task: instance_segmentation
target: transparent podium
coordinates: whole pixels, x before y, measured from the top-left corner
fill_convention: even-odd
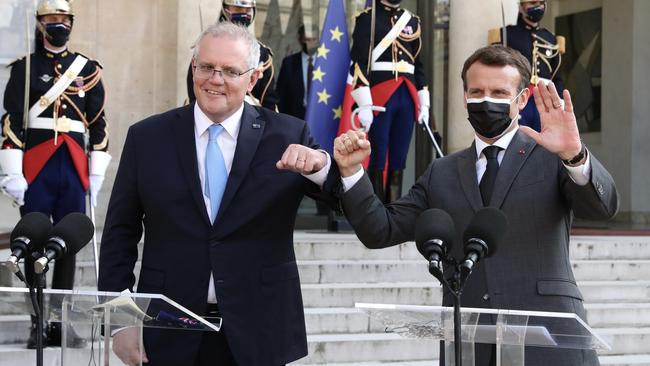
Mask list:
[[[497,365],[504,366],[524,366],[525,346],[577,349],[610,350],[610,346],[600,337],[576,314],[567,313],[523,311],[475,308],[461,308],[462,366],[474,366],[474,343],[495,344],[497,353],[496,357]],[[386,332],[396,333],[409,338],[444,340],[445,358],[445,366],[454,365],[454,307],[377,304],[357,303],[355,307],[365,312],[372,318],[379,320],[385,327]]]
[[[112,351],[111,337],[103,336],[118,329],[128,327],[138,335],[142,346],[143,328],[157,328],[193,331],[220,331],[221,319],[201,317],[165,296],[157,294],[105,292],[73,290],[62,290],[44,289],[43,294],[43,315],[50,322],[60,322],[62,331],[60,355],[49,353],[49,358],[60,358],[60,366],[84,364],[106,365],[124,365]],[[3,314],[26,315],[34,313],[28,289],[0,287],[0,309]],[[80,349],[67,347],[69,337],[75,334],[87,340],[87,345]]]

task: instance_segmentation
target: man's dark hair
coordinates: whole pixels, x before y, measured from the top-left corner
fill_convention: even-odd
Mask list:
[[[513,66],[519,71],[520,77],[520,82],[518,91],[527,87],[530,82],[531,74],[531,66],[527,59],[518,51],[508,47],[498,44],[483,47],[477,50],[465,61],[461,74],[464,90],[467,91],[467,85],[466,74],[471,65],[477,62],[487,66]]]
[[[298,29],[298,38],[300,39],[306,36],[306,29],[304,24],[301,24]],[[312,32],[313,32],[312,36],[317,37],[318,37],[318,27],[314,25],[312,27]]]

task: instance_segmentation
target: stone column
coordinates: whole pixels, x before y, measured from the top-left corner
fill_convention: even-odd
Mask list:
[[[650,156],[650,125],[648,121],[650,114],[650,105],[647,100],[650,93],[650,75],[647,70],[650,63],[650,50],[647,46],[647,39],[644,35],[650,34],[650,24],[647,20],[647,16],[650,12],[650,2],[641,0],[624,1],[603,0],[603,22],[602,99],[602,131],[598,143],[592,143],[594,151],[614,176],[621,199],[621,212],[619,219],[629,219],[635,222],[646,223],[650,222],[650,195],[646,184],[650,179],[650,166],[647,161]]]
[[[449,153],[466,148],[471,142],[474,135],[473,130],[467,119],[467,115],[463,100],[463,90],[461,78],[461,72],[464,61],[477,49],[487,44],[488,29],[501,27],[503,23],[501,1],[495,0],[474,1],[470,0],[455,0],[450,2],[449,58],[449,63],[448,122],[448,149]],[[516,20],[517,8],[517,0],[503,0],[507,24],[514,24]]]

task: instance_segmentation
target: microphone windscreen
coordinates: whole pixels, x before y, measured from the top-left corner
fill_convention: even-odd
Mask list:
[[[497,250],[500,241],[503,236],[504,235],[508,225],[506,215],[500,210],[493,207],[487,207],[478,211],[472,219],[464,233],[463,240],[466,244],[470,238],[476,238],[481,239],[486,242],[488,249],[487,257],[493,255]]]
[[[431,246],[425,244],[428,240],[437,239],[442,241],[447,250],[451,249],[455,232],[454,222],[448,213],[440,209],[428,209],[420,214],[416,222],[416,232],[415,230],[416,245],[419,251],[425,258],[429,258],[431,254]]]
[[[92,222],[85,214],[79,213],[70,213],[64,217],[61,221],[56,224],[52,230],[50,237],[60,237],[66,243],[67,251],[67,255],[74,255],[90,241],[94,233],[94,226]]]
[[[41,250],[52,229],[52,223],[46,215],[40,212],[30,212],[21,218],[12,231],[10,237],[12,243],[17,237],[25,237],[30,239],[30,246],[35,250]]]

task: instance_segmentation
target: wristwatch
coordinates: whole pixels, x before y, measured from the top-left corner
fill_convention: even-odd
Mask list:
[[[577,155],[570,159],[564,160],[563,158],[562,162],[566,165],[570,165],[568,166],[574,165],[578,163],[583,160],[586,154],[586,148],[585,146],[582,142],[580,151]]]

